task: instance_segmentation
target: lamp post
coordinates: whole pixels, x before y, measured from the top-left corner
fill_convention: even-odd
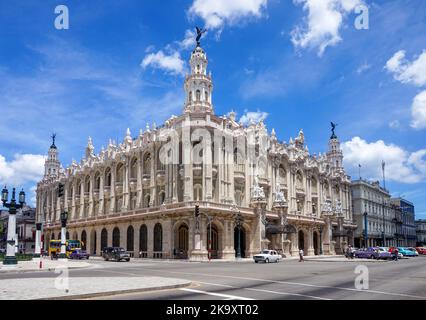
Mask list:
[[[61,218],[61,250],[59,255],[59,259],[64,260],[66,260],[66,225],[68,217],[68,212],[64,211],[66,212],[62,212],[60,216]]]
[[[41,239],[42,223],[36,223],[36,238],[34,258],[36,259],[40,259],[41,255]]]
[[[13,267],[17,265],[17,260],[15,254],[15,247],[16,227],[16,215],[17,209],[21,209],[25,202],[25,193],[23,190],[19,193],[19,197],[18,202],[20,203],[16,203],[15,194],[15,188],[13,188],[11,201],[7,204],[8,198],[8,191],[6,187],[3,188],[1,198],[4,207],[9,208],[8,228],[7,241],[7,253],[5,258],[3,262],[4,265],[11,266]]]
[[[364,235],[365,247],[368,247],[368,217],[367,219],[368,213],[366,212],[364,212]]]
[[[236,212],[234,220],[235,225],[238,231],[237,244],[237,248],[236,257],[237,259],[241,259],[242,258],[241,249],[241,229],[243,222],[244,221],[240,211],[239,210],[235,207],[231,208],[235,211],[237,211],[238,210],[238,212]]]
[[[319,255],[323,255],[322,242],[322,238],[323,226],[320,226],[319,230],[320,236],[320,242],[319,251]]]

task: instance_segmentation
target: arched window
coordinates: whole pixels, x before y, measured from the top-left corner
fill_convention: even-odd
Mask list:
[[[112,237],[113,243],[113,247],[120,247],[120,231],[118,227],[115,227],[113,230],[113,239]]]
[[[145,154],[144,159],[143,170],[144,170],[143,174],[149,175],[151,171],[151,155],[152,154],[149,153]]]
[[[161,204],[165,203],[165,193],[164,191],[160,191],[159,195],[160,203]]]
[[[108,168],[106,170],[105,177],[106,175],[106,179],[105,186],[111,186],[111,170],[112,169]]]
[[[131,226],[129,226],[127,230],[127,251],[131,251],[130,252],[134,250],[134,228]]]
[[[133,179],[136,179],[137,177],[137,165],[138,163],[137,158],[135,158],[132,160],[131,167],[130,177]]]
[[[119,182],[123,182],[124,174],[124,165],[121,163],[120,162],[117,166],[116,173],[116,181]]]
[[[209,100],[209,95],[207,91],[205,91],[205,101],[208,102]]]
[[[154,251],[157,252],[162,252],[162,227],[160,223],[157,223],[154,228]]]
[[[189,102],[192,102],[193,98],[193,95],[191,90],[189,93]]]
[[[148,194],[145,196],[144,207],[148,208],[149,206],[150,208],[150,194]]]
[[[201,94],[200,90],[197,90],[196,93],[196,101],[200,101],[201,99]]]

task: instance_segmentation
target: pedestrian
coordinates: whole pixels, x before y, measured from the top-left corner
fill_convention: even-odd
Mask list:
[[[304,262],[304,252],[301,248],[299,251],[299,259],[300,257],[299,262]]]
[[[397,261],[398,261],[398,256],[399,252],[397,248],[395,248],[393,254],[394,252],[394,260]]]

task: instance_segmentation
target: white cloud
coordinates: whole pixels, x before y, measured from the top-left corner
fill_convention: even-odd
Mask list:
[[[307,48],[307,47],[318,48],[318,53],[321,57],[327,47],[335,45],[341,41],[340,30],[343,24],[344,18],[359,5],[363,4],[362,0],[293,0],[294,4],[297,5],[303,4],[303,10],[308,11],[308,15],[304,20],[304,25],[296,26],[291,33],[291,40],[296,47]]]
[[[367,63],[365,63],[363,64],[358,67],[356,72],[359,74],[361,74],[370,69],[371,67],[371,65]]]
[[[156,53],[151,53],[145,56],[141,64],[144,69],[150,66],[150,67],[160,69],[166,72],[176,75],[180,74],[180,76],[184,74],[185,63],[181,58],[180,53],[176,51],[170,55],[167,55],[161,50]]]
[[[0,183],[4,185],[8,185],[18,187],[22,186],[28,183],[34,183],[39,181],[42,177],[44,172],[44,168],[45,156],[41,155],[25,154],[16,154],[13,160],[7,161],[4,156],[0,155]]]
[[[400,124],[399,120],[394,120],[390,122],[389,123],[389,127],[392,129],[396,129],[400,128]]]
[[[247,125],[251,122],[257,123],[262,120],[262,121],[266,119],[268,115],[268,113],[257,110],[256,112],[252,112],[245,110],[245,112],[241,118],[240,117],[240,121],[243,125]]]
[[[222,30],[225,24],[234,25],[245,18],[259,18],[263,15],[263,11],[267,5],[267,0],[194,0],[188,12],[190,16],[197,16],[203,19],[205,23],[205,27],[209,29],[215,29]]]
[[[400,50],[393,55],[393,57],[388,60],[385,67],[389,72],[393,73],[395,79],[405,84],[413,84],[420,87],[426,85],[426,51],[423,51],[421,55],[417,57],[417,59],[411,62],[405,58],[406,54],[405,50]]]
[[[185,31],[185,35],[183,40],[179,42],[178,43],[179,47],[184,50],[195,48],[196,44],[196,36],[195,31],[188,29]]]
[[[356,176],[358,175],[358,164],[361,164],[361,177],[371,179],[380,180],[382,176],[381,162],[385,160],[386,166],[386,179],[409,184],[423,182],[426,178],[426,161],[423,159],[426,154],[426,149],[411,153],[396,145],[392,144],[386,144],[382,139],[375,142],[367,142],[359,137],[355,137],[348,141],[342,144],[342,148],[344,155],[344,164],[347,169]]]
[[[412,105],[412,121],[411,126],[416,129],[425,129],[426,127],[426,90],[418,94],[414,99]]]

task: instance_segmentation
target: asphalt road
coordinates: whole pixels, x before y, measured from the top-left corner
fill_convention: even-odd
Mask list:
[[[145,261],[136,259],[129,262],[105,262],[101,260],[92,260],[93,267],[88,269],[70,270],[70,277],[118,277],[159,276],[188,279],[194,282],[191,287],[178,289],[143,293],[137,293],[103,297],[95,299],[134,300],[170,299],[181,300],[249,300],[253,299],[320,300],[350,299],[371,300],[380,299],[411,300],[426,299],[426,255],[394,262],[370,262],[366,260],[361,264],[367,267],[364,271],[368,270],[368,289],[356,289],[354,280],[360,275],[355,273],[356,268],[361,263],[347,262],[338,262],[308,261],[303,262],[293,261],[285,261],[275,264],[257,264],[250,262],[224,262],[202,263],[179,261]],[[0,274],[0,279],[15,278],[55,277],[54,272],[36,272],[16,274]]]

